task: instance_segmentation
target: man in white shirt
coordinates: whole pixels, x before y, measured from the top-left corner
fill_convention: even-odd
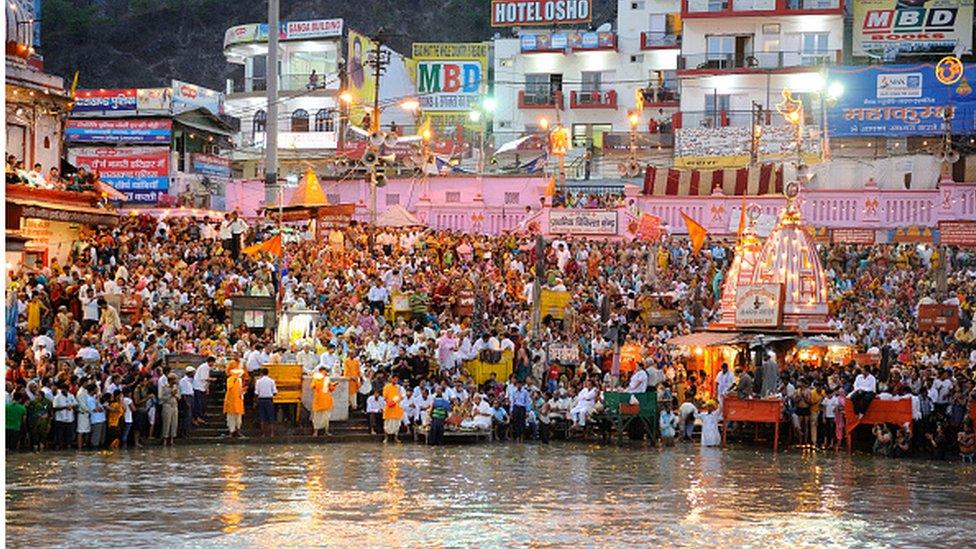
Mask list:
[[[493,411],[489,403],[481,395],[476,393],[472,398],[473,402],[473,417],[462,422],[461,427],[465,429],[482,430],[490,430],[492,423]]]
[[[866,369],[862,369],[855,379],[852,391],[849,396],[854,410],[859,419],[862,417],[867,410],[877,391],[877,382],[875,377]]]
[[[261,368],[270,361],[270,357],[264,350],[263,344],[258,343],[250,353],[248,353],[246,361],[246,368],[253,380],[255,371]]]
[[[178,384],[179,390],[178,415],[180,431],[184,437],[188,437],[189,435],[193,414],[194,393],[193,384],[195,373],[195,367],[189,366],[184,370],[184,374],[180,379]]]
[[[255,393],[257,398],[258,418],[262,436],[274,436],[275,410],[273,399],[278,391],[274,380],[269,376],[267,368],[261,368],[261,376],[255,383]]]
[[[245,234],[248,228],[247,224],[242,218],[241,220],[235,210],[231,215],[229,227],[231,233],[230,248],[232,258],[236,261],[240,255],[241,245]]]
[[[368,421],[370,430],[370,434],[383,434],[383,426],[382,413],[384,408],[385,402],[380,393],[380,389],[378,387],[366,400],[366,413],[368,417]]]
[[[716,377],[717,390],[719,406],[720,409],[726,395],[734,384],[735,378],[733,373],[729,369],[728,364],[723,362],[721,366],[720,371]]]
[[[642,393],[646,392],[648,384],[648,377],[646,372],[643,368],[638,367],[631,376],[629,382],[626,392],[632,394]]]
[[[196,368],[193,379],[192,384],[194,396],[193,424],[198,425],[205,423],[205,415],[211,368],[216,362],[215,357],[209,356],[205,362]]]
[[[54,437],[55,442],[58,448],[62,450],[70,447],[75,437],[74,427],[75,411],[77,404],[75,397],[69,392],[66,384],[62,383],[57,388],[53,402],[53,410],[55,414]]]
[[[311,346],[306,344],[303,348],[296,353],[296,360],[302,367],[305,372],[309,374],[313,373],[319,362],[319,357],[312,350]]]

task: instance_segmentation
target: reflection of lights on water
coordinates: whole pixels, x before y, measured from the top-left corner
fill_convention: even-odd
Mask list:
[[[224,486],[222,498],[226,510],[219,516],[224,526],[222,530],[226,533],[237,531],[243,519],[241,494],[247,486],[242,482],[243,476],[243,467],[236,459],[232,459],[223,466]]]

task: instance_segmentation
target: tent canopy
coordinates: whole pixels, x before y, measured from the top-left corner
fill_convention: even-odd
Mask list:
[[[398,204],[395,204],[378,216],[376,223],[377,227],[414,227],[423,225],[417,217]]]

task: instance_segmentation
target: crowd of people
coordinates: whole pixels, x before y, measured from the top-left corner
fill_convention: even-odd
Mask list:
[[[36,163],[29,170],[23,160],[17,159],[15,155],[7,155],[5,165],[5,180],[7,184],[26,185],[33,188],[53,190],[64,190],[81,192],[97,190],[100,175],[97,171],[89,172],[84,167],[78,168],[76,172],[67,176],[62,174],[59,167],[53,166],[46,171],[40,163]]]
[[[494,430],[499,439],[547,441],[553,433],[606,429],[603,394],[656,392],[661,410],[655,430],[665,444],[690,437],[699,424],[702,444],[717,445],[722,401],[732,391],[746,397],[762,393],[757,373],[746,358],[714,374],[702,369],[691,352],[667,341],[717,319],[723,277],[734,253],[731,245],[713,241],[696,255],[683,239],[667,237],[658,245],[567,239],[546,242],[543,258],[537,258],[534,238],[512,234],[488,236],[436,230],[370,228],[356,224],[317,238],[306,231],[278,257],[263,252],[242,254],[242,245],[268,239],[267,226],[250,227],[235,215],[218,220],[173,217],[161,220],[140,215],[123,218],[118,227],[89,231],[73,246],[69,260],[9,274],[8,320],[14,320],[7,342],[7,448],[127,446],[158,437],[169,443],[203,421],[212,369],[227,372],[226,412],[231,436],[242,435],[241,415],[256,407],[264,435],[273,427],[275,387],[266,370],[269,364],[295,362],[318,380],[311,415],[316,433],[330,433],[327,419],[334,385],[324,378],[349,377],[350,406],[369,417],[371,430],[392,439],[411,429],[426,429],[435,444],[446,430]],[[971,455],[973,433],[967,417],[976,365],[972,318],[976,303],[976,257],[971,250],[949,248],[944,257],[932,245],[878,245],[870,246],[824,246],[822,259],[830,281],[832,322],[841,339],[878,360],[866,367],[852,362],[808,366],[795,354],[777,356],[782,372],[775,392],[782,396],[795,441],[836,448],[845,399],[869,403],[872,398],[911,398],[918,417],[910,434],[876,433],[879,455]],[[279,347],[273,330],[231,324],[231,296],[278,296],[284,309],[319,311],[315,323],[290,344]],[[957,333],[921,332],[916,323],[914,305],[936,297],[943,261],[948,302],[958,306],[961,326]],[[541,289],[570,292],[572,298],[561,319],[549,314],[532,326],[532,306]],[[511,356],[512,377],[476,383],[466,366],[472,359],[494,364],[502,355]],[[180,376],[167,369],[165,356],[176,353],[209,357]],[[575,359],[550,359],[553,346],[575,349]],[[139,296],[125,311],[120,305],[123,296]],[[672,312],[671,322],[659,323],[661,309]],[[398,297],[408,307],[393,310]]]

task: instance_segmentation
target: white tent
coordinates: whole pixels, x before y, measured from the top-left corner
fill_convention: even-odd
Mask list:
[[[417,217],[398,204],[395,204],[378,216],[376,224],[379,227],[407,227],[422,226],[423,224]]]

